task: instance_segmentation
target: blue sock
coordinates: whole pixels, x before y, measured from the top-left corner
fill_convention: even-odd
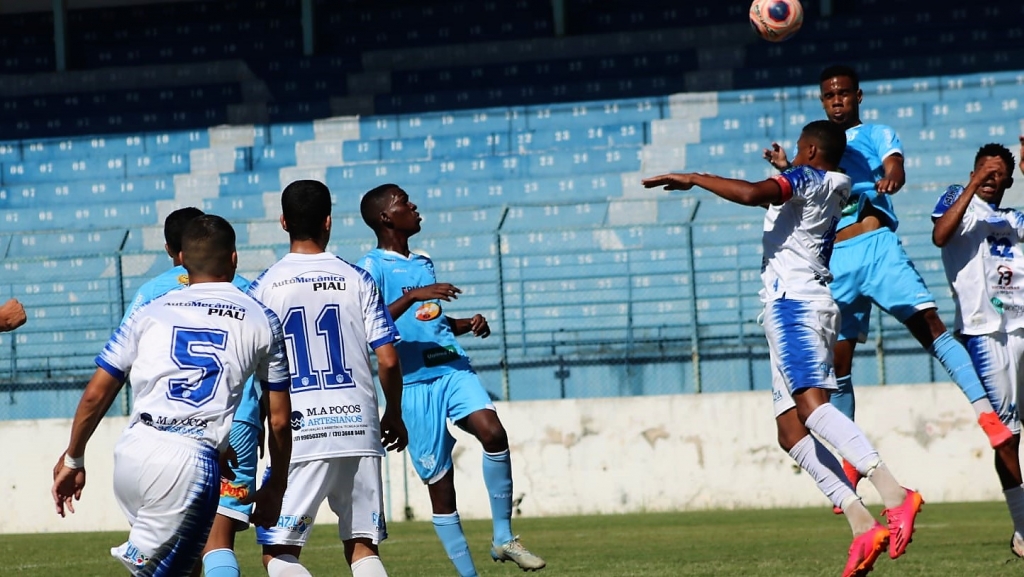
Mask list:
[[[433,522],[434,528],[449,558],[455,567],[460,577],[478,577],[476,570],[471,557],[466,539],[461,526],[458,512],[447,515],[433,515]]]
[[[838,389],[831,393],[829,402],[844,415],[852,420],[854,419],[855,407],[855,397],[852,382],[852,375],[845,375],[847,376],[837,378]]]
[[[987,397],[985,390],[977,374],[970,357],[965,348],[947,331],[937,338],[932,345],[930,352],[943,366],[971,403],[975,402]]]
[[[203,557],[203,565],[205,577],[240,577],[240,571],[235,553],[230,549],[217,549],[209,553]]]
[[[510,454],[508,450],[498,453],[483,452],[483,478],[490,498],[493,526],[493,544],[499,545],[509,542],[514,538],[511,527],[512,505],[512,489],[513,489]]]

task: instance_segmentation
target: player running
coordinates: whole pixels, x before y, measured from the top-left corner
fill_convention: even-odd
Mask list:
[[[686,191],[696,185],[739,204],[769,207],[764,222],[761,300],[765,303],[764,322],[772,370],[773,395],[779,443],[816,482],[820,490],[846,515],[854,535],[843,577],[862,576],[871,570],[875,561],[887,547],[893,560],[904,554],[914,529],[914,521],[923,501],[919,493],[900,486],[858,426],[829,403],[829,395],[836,387],[832,356],[840,314],[827,285],[832,279],[828,266],[840,214],[851,193],[851,178],[836,171],[847,144],[842,129],[826,120],[806,124],[798,140],[794,165],[775,177],[755,184],[706,174],[668,174],[643,180],[644,186]],[[816,437],[826,441],[873,483],[885,503],[888,528],[878,523],[846,480],[839,463]]]
[[[996,453],[995,465],[1014,526],[1010,549],[1018,556],[1024,557],[1024,491],[1018,454],[1020,435],[1019,399],[1024,398],[1024,257],[1021,243],[1024,238],[1024,213],[1010,208],[1000,208],[1005,192],[1013,183],[1014,160],[1011,152],[1000,144],[989,144],[980,148],[975,156],[974,169],[966,186],[951,185],[940,198],[932,215],[934,223],[933,241],[941,250],[946,276],[951,286],[956,306],[955,326],[972,358],[990,400],[1000,419],[1013,434],[1005,454]]]
[[[180,254],[190,282],[188,287],[167,294],[136,310],[115,332],[96,360],[98,368],[86,387],[75,416],[69,444],[55,473],[52,493],[58,514],[71,511],[85,484],[84,452],[87,442],[115,398],[130,370],[134,403],[129,423],[114,450],[114,495],[132,526],[127,542],[110,551],[135,575],[187,576],[194,568],[217,511],[220,482],[219,453],[227,449],[232,416],[243,398],[245,381],[255,373],[267,389],[270,424],[269,449],[271,464],[282,470],[291,453],[290,404],[287,390],[288,370],[280,324],[275,316],[231,284],[237,261],[234,230],[224,219],[209,214],[192,219],[185,227]],[[287,481],[286,474],[272,474],[250,500],[255,501],[252,522],[269,526],[276,522]]]
[[[447,429],[448,419],[478,439],[483,447],[483,478],[490,497],[493,526],[491,557],[496,561],[512,561],[525,571],[545,568],[545,561],[524,548],[511,529],[512,499],[511,462],[507,434],[487,393],[455,337],[469,332],[481,338],[489,336],[490,330],[485,318],[478,314],[471,318],[453,319],[443,314],[440,302],[456,298],[460,290],[451,284],[437,283],[431,258],[410,252],[408,239],[419,232],[421,218],[406,192],[394,184],[384,184],[363,195],[360,208],[363,219],[376,235],[378,245],[357,263],[367,271],[380,288],[402,336],[397,348],[402,360],[404,382],[403,415],[410,432],[409,452],[416,472],[427,485],[432,505],[434,527],[450,559],[461,577],[477,576],[457,510],[451,452],[456,442]]]
[[[378,544],[386,537],[381,469],[385,448],[402,451],[408,440],[402,417],[402,371],[395,345],[399,335],[377,288],[366,273],[325,250],[331,234],[331,196],[327,187],[318,181],[304,180],[291,183],[282,192],[282,225],[290,238],[290,252],[253,281],[248,293],[263,302],[281,318],[291,369],[293,452],[287,472],[289,481],[278,525],[269,529],[257,529],[257,540],[263,547],[263,561],[270,577],[299,577],[311,575],[297,560],[308,539],[319,508],[325,498],[339,519],[338,530],[353,577],[382,577],[387,575],[379,556]],[[375,352],[381,386],[387,402],[383,417],[378,417],[377,397],[367,346]]]
[[[858,108],[863,97],[856,71],[846,66],[830,66],[820,74],[820,99],[829,120],[846,131],[847,148],[839,167],[853,179],[852,193],[837,230],[835,247],[830,266],[834,279],[831,290],[841,312],[841,326],[835,349],[835,366],[838,389],[832,396],[832,403],[852,420],[855,410],[851,371],[855,344],[866,342],[872,302],[904,324],[927,351],[937,359],[968,398],[992,447],[998,448],[1008,442],[1012,434],[1000,421],[987,397],[966,350],[947,330],[937,311],[935,300],[904,250],[895,233],[898,223],[890,197],[905,185],[904,161],[901,143],[893,128],[883,125],[861,123]],[[784,150],[774,143],[772,149],[765,151],[765,158],[782,171],[790,166]],[[844,462],[846,473],[854,487],[860,479],[856,467]]]

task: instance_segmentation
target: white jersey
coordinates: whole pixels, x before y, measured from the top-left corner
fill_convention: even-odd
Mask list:
[[[115,332],[96,360],[97,365],[121,381],[130,373],[134,401],[129,427],[140,425],[194,439],[218,450],[226,446],[234,413],[242,399],[245,380],[254,374],[272,390],[286,390],[289,374],[279,321],[271,312],[228,282],[220,283],[199,283],[165,295],[136,310]]]
[[[250,284],[249,294],[263,302],[281,318],[290,365],[293,439],[292,463],[333,457],[365,455],[383,456],[385,451],[381,443],[377,396],[367,347],[374,349],[398,340],[398,333],[376,286],[368,273],[327,252],[318,254],[287,254]]]
[[[1024,256],[1020,242],[1024,237],[1024,214],[1016,210],[995,208],[976,196],[971,201],[956,232],[941,251],[946,276],[951,286],[956,307],[956,329],[968,336],[1011,331],[1024,328]],[[953,204],[963,191],[961,186],[951,186],[940,198],[932,216],[937,219]]]
[[[782,189],[783,204],[769,206],[764,221],[762,275],[764,287],[760,294],[762,301],[770,301],[782,298],[797,299],[832,299],[828,284],[833,279],[828,267],[842,208],[850,196],[851,180],[845,174],[820,170],[807,166],[795,166],[774,177]]]

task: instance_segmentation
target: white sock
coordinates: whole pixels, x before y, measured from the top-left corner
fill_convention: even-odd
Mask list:
[[[1006,501],[1014,526],[1016,532],[1024,536],[1024,487],[1018,486],[1004,490],[1004,494]]]
[[[871,445],[861,429],[851,420],[829,403],[825,403],[817,408],[807,417],[805,425],[812,431],[834,447],[842,457],[855,466],[860,473],[870,480],[879,492],[886,507],[898,507],[906,497],[906,491],[902,488],[882,462],[877,452]]]
[[[299,563],[297,557],[290,555],[281,555],[271,559],[267,566],[268,577],[312,577],[311,573]]]
[[[864,505],[860,498],[853,494],[849,500],[841,507],[854,535],[858,536],[870,530],[874,526],[875,521],[870,511]]]
[[[351,565],[353,577],[389,577],[379,557],[377,556],[369,556],[358,560]]]
[[[979,417],[984,413],[990,412],[994,412],[994,409],[991,403],[987,397],[983,397],[971,403],[977,417]]]
[[[836,458],[816,439],[811,435],[807,435],[795,444],[788,453],[815,481],[819,489],[837,507],[843,507],[843,503],[856,495],[849,485]]]

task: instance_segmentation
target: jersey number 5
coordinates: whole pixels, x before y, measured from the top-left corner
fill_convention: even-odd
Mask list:
[[[197,407],[209,401],[216,392],[223,373],[223,366],[216,352],[226,350],[227,332],[222,330],[197,329],[173,327],[171,356],[178,368],[185,370],[197,370],[201,372],[197,382],[186,378],[169,379],[168,399],[182,402]]]
[[[322,309],[315,322],[316,336],[323,340],[321,345],[326,353],[329,366],[323,369],[316,369],[312,367],[311,343],[306,329],[306,310],[302,307],[293,307],[287,311],[282,326],[286,341],[290,342],[293,353],[289,358],[292,370],[291,392],[296,393],[311,390],[351,388],[355,386],[349,369],[345,361],[343,337],[340,318],[340,309],[338,305],[327,305]]]

